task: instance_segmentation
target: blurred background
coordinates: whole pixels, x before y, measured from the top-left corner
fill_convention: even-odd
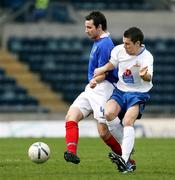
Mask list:
[[[175,0],[73,0],[1,0],[0,3],[0,110],[0,137],[33,136],[64,136],[64,117],[69,106],[78,95],[83,91],[87,81],[87,70],[90,50],[93,42],[86,35],[84,31],[84,18],[91,10],[99,10],[104,13],[108,21],[108,29],[115,44],[116,45],[122,42],[122,35],[124,30],[132,26],[137,26],[141,28],[145,35],[145,44],[147,48],[154,56],[154,86],[151,92],[151,100],[146,107],[143,119],[136,124],[137,136],[168,136],[175,137],[175,77],[174,73],[175,67]],[[89,121],[84,124],[80,124],[84,136],[97,136],[95,121]],[[91,133],[86,130],[89,128],[95,129]]]

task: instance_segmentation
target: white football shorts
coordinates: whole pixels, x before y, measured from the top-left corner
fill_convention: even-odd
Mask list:
[[[78,107],[82,113],[85,119],[90,113],[92,113],[94,114],[94,118],[100,123],[105,123],[106,125],[106,121],[104,118],[104,108],[107,101],[111,96],[115,86],[108,81],[106,80],[98,84],[97,85],[94,89],[90,88],[89,84],[86,86],[85,91],[80,94],[75,100],[71,106],[74,107]]]

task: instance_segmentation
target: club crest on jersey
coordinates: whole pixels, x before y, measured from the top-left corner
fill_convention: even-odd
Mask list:
[[[96,49],[97,51],[97,46],[94,46],[92,50],[92,54],[95,53]]]
[[[134,79],[132,73],[130,69],[125,69],[127,70],[123,73],[122,78],[123,76],[123,81],[126,83],[134,83]]]
[[[97,49],[97,46],[94,46],[91,51],[90,55],[90,59],[94,58],[93,57],[93,55]]]

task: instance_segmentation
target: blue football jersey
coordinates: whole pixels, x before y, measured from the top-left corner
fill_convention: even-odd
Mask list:
[[[109,62],[110,57],[112,49],[114,48],[114,45],[110,37],[109,36],[105,36],[105,37],[99,39],[95,41],[92,47],[90,55],[88,71],[88,79],[89,81],[93,78],[94,72],[95,69],[104,65]],[[113,83],[118,81],[118,71],[116,68],[115,70],[109,71],[106,77],[106,80],[111,81],[109,82]]]

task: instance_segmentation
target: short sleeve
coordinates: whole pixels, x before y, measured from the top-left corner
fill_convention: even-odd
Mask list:
[[[146,57],[144,62],[143,67],[148,66],[148,72],[151,76],[152,78],[153,74],[153,60],[154,62],[153,56],[149,53],[147,57]]]
[[[114,48],[113,49],[111,52],[111,57],[109,61],[112,63],[115,68],[117,68],[118,64],[118,56],[119,50],[117,46]]]

